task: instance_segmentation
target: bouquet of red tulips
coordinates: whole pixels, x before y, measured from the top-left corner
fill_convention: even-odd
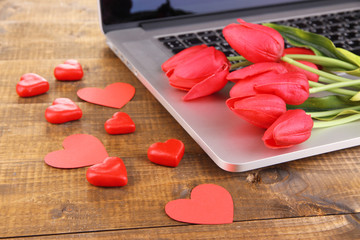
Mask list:
[[[175,55],[162,64],[162,68],[169,79],[170,85],[178,89],[188,91],[182,100],[187,101],[206,96],[221,90],[230,81],[235,83],[229,93],[229,99],[225,102],[229,109],[246,121],[259,127],[266,129],[262,139],[268,148],[286,148],[306,141],[311,135],[312,128],[328,127],[349,122],[360,119],[360,95],[359,91],[360,81],[339,76],[338,72],[344,72],[351,75],[360,76],[360,57],[342,48],[336,48],[332,42],[326,37],[295,28],[268,23],[260,25],[246,22],[239,18],[238,23],[230,24],[223,29],[223,34],[227,42],[240,56],[227,57],[220,51],[205,45],[200,45],[188,48]],[[322,97],[316,97],[312,94],[326,90],[333,93]],[[284,49],[284,39],[288,41],[293,47]]]

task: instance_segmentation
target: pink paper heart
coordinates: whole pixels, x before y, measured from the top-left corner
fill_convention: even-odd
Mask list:
[[[177,221],[190,223],[197,224],[225,224],[233,222],[233,202],[232,198],[230,194],[227,190],[220,186],[212,184],[203,184],[194,188],[191,193],[191,199],[180,199],[171,201],[165,205],[165,210],[166,214],[171,218]]]
[[[105,161],[103,160],[109,156],[105,148],[99,139],[91,135],[83,134],[76,134],[66,137],[62,144],[65,150],[60,150],[48,153],[44,159],[45,163],[53,167],[60,168],[76,168],[93,165]]]
[[[97,88],[93,87],[80,89],[77,93],[78,97],[85,101],[96,104],[108,107],[117,108],[121,108],[132,99],[135,93],[135,88],[131,85],[127,83],[118,82],[109,85],[104,89]]]

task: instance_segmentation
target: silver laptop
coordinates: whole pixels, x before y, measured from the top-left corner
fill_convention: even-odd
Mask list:
[[[235,22],[238,17],[250,22],[274,22],[307,29],[331,37],[340,46],[359,54],[360,46],[359,38],[360,0],[333,1],[276,0],[239,1],[233,0],[113,0],[98,0],[101,27],[106,37],[108,45],[133,73],[190,135],[219,167],[227,171],[240,172],[277,164],[354,146],[360,145],[360,122],[356,122],[326,129],[314,129],[309,140],[292,148],[276,150],[268,149],[261,140],[264,130],[251,125],[239,118],[227,108],[225,103],[231,84],[221,91],[214,95],[191,101],[185,102],[181,99],[185,93],[170,86],[167,79],[161,69],[161,64],[174,54],[187,47],[202,43],[214,46],[218,49],[223,51],[229,56],[236,54],[223,42],[221,29],[228,24]],[[343,40],[343,29],[355,28],[345,35],[351,38],[349,42]]]

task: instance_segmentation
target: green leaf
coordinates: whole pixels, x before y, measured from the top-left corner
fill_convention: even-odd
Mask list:
[[[360,106],[360,102],[352,101],[349,99],[352,98],[348,96],[336,95],[327,95],[329,96],[321,97],[309,97],[303,104],[297,105],[287,105],[288,110],[289,109],[300,109],[300,108],[306,111],[307,112],[311,112],[324,111],[355,106]]]
[[[299,47],[303,47],[312,49],[316,55],[324,56],[328,57],[342,60],[360,67],[360,57],[344,49],[336,48],[331,40],[321,35],[302,30],[301,29],[287,26],[270,23],[264,23],[263,25],[270,27],[278,31],[288,42],[294,46]],[[350,71],[346,72],[350,74],[356,75],[360,74],[360,68],[355,70]],[[328,69],[329,70],[335,70],[333,69]]]
[[[348,71],[343,71],[351,75],[360,76],[360,60],[360,56],[357,55],[345,49],[341,48],[337,48],[336,50],[345,56],[346,56],[347,59],[351,60],[351,63],[359,67],[359,68],[358,68],[354,70]]]
[[[335,119],[341,116],[347,115],[358,114],[360,113],[359,111],[353,110],[344,110],[337,114],[332,116],[322,117],[315,117],[313,118],[318,120],[325,121],[330,121]]]

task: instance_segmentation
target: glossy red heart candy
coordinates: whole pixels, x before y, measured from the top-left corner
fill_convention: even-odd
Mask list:
[[[54,75],[57,80],[64,81],[74,81],[82,79],[83,75],[83,70],[81,65],[77,60],[71,59],[66,61],[62,64],[57,65],[54,70]]]
[[[148,159],[154,163],[161,165],[172,167],[176,167],[178,165],[182,158],[184,154],[185,148],[183,142],[177,139],[170,139],[163,143],[161,142],[153,143],[148,149],[147,156],[148,154]]]
[[[168,202],[165,207],[165,211],[168,216],[173,219],[177,221],[196,224],[227,224],[233,222],[233,214],[234,210],[232,197],[228,191],[222,187],[214,184],[203,184],[194,188],[191,193],[191,199],[179,199]]]
[[[67,137],[62,144],[65,150],[60,150],[48,153],[44,159],[45,163],[53,167],[60,168],[76,168],[93,165],[104,161],[104,159],[108,157],[107,151],[99,139],[91,135],[85,134],[75,134]]]
[[[58,124],[76,120],[80,119],[82,116],[82,111],[71,99],[65,98],[59,98],[55,99],[51,106],[48,107],[45,112],[45,117],[48,122]]]
[[[128,114],[124,112],[116,112],[112,117],[105,122],[104,127],[107,133],[112,134],[125,134],[134,132],[136,128],[135,124]]]
[[[21,97],[30,97],[38,95],[45,93],[49,90],[49,84],[47,80],[37,74],[33,73],[29,73],[22,75],[19,82],[18,82],[16,86],[16,90],[17,94]]]
[[[104,162],[96,164],[88,168],[86,173],[86,177],[89,183],[96,186],[110,187],[125,186],[128,181],[126,168],[121,158],[115,157],[107,157]]]
[[[118,82],[109,85],[104,89],[93,87],[79,89],[77,93],[78,97],[85,101],[96,104],[108,107],[117,108],[121,108],[132,99],[135,93],[135,88],[131,85],[127,83]]]

